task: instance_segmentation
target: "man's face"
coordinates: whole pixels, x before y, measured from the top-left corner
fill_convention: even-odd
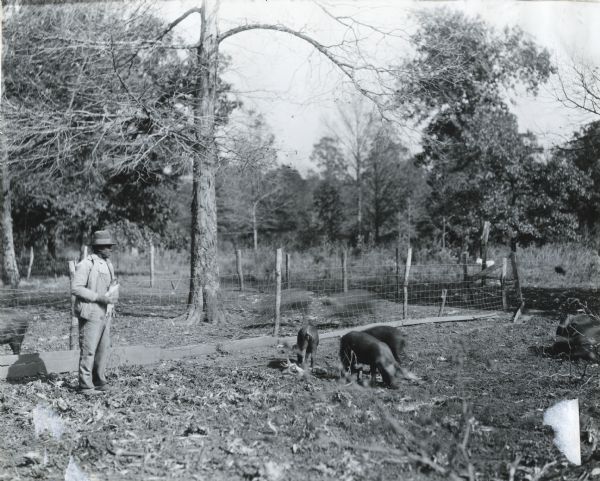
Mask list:
[[[112,250],[112,246],[110,245],[101,245],[95,247],[95,250],[99,257],[100,257],[104,259],[108,259],[110,256]]]

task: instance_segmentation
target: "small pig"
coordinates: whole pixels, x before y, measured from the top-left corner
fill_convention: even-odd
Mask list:
[[[297,344],[293,347],[297,353],[297,364],[304,366],[308,356],[310,353],[311,361],[311,368],[314,368],[314,359],[319,342],[319,336],[317,328],[313,326],[304,326],[299,331],[297,335]]]
[[[351,372],[357,371],[357,378],[359,381],[365,364],[370,366],[371,378],[371,384],[375,382],[377,369],[379,371],[385,384],[393,387],[393,380],[396,370],[396,362],[391,350],[386,344],[379,341],[374,337],[364,332],[353,331],[341,337],[340,346],[340,359],[344,368],[344,375],[350,367]]]
[[[600,320],[595,317],[585,314],[578,314],[576,315],[567,315],[565,319],[560,322],[556,332],[556,341],[552,347],[551,351],[553,354],[566,353],[570,359],[581,359],[594,362],[598,360],[596,348],[600,341]]]
[[[29,316],[24,315],[23,313],[12,309],[2,309],[0,312],[0,344],[9,344],[14,354],[16,355],[20,354],[21,346],[29,324]]]
[[[362,331],[374,337],[378,340],[386,344],[390,349],[395,360],[399,363],[406,343],[404,338],[399,329],[389,326],[376,326]]]

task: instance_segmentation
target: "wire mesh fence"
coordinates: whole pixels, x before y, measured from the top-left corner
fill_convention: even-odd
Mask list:
[[[112,327],[113,344],[168,346],[200,343],[218,335],[233,338],[250,337],[272,333],[275,319],[279,318],[281,335],[293,335],[303,323],[309,322],[322,328],[343,327],[403,319],[463,314],[475,314],[493,310],[511,309],[520,304],[511,268],[503,276],[501,268],[479,277],[482,267],[477,264],[419,264],[408,266],[393,259],[376,264],[361,262],[353,259],[346,264],[325,261],[308,268],[303,262],[295,269],[284,263],[279,269],[267,263],[252,271],[246,263],[238,273],[226,272],[220,276],[219,302],[225,318],[225,326],[212,326],[205,323],[190,325],[185,322],[190,284],[187,268],[165,264],[150,277],[148,273],[135,273],[129,265],[125,273],[116,268],[121,287],[116,319]],[[71,295],[68,275],[27,282],[20,289],[0,288],[0,308],[17,308],[31,313],[32,320],[23,347],[23,352],[69,349]],[[62,272],[68,273],[66,265]]]

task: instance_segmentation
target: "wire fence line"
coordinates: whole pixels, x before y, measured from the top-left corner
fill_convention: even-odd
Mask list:
[[[326,265],[286,270],[285,264],[272,269],[242,272],[220,275],[220,302],[232,338],[247,337],[272,333],[276,321],[280,323],[282,335],[295,334],[300,325],[309,322],[323,328],[349,326],[404,319],[475,313],[484,311],[513,309],[519,305],[517,278],[510,267],[505,272],[498,268],[481,277],[482,266],[478,264],[418,264],[408,267],[387,261],[379,264],[349,263],[345,265]],[[183,328],[173,320],[186,312],[190,285],[189,274],[156,271],[152,280],[147,274],[124,274],[116,270],[121,287],[116,319],[113,325],[113,340],[118,345],[183,345],[205,342],[205,337],[189,328]],[[0,288],[0,314],[14,308],[32,312],[32,319],[23,352],[69,349],[71,300],[69,278],[65,275],[28,283],[17,289]]]
[[[468,265],[468,278],[464,280],[462,266],[442,265],[413,266],[408,281],[408,301],[412,304],[430,305],[438,303],[445,290],[448,304],[467,305],[491,309],[502,309],[502,291],[509,292],[514,288],[512,279],[507,277],[503,283],[499,277],[487,277],[486,285],[469,279],[480,265]],[[289,278],[282,276],[282,295],[295,299],[303,291],[321,298],[346,292],[346,297],[368,296],[392,302],[404,302],[403,281],[386,266],[353,267],[347,272],[346,281],[342,269],[322,269],[295,271]],[[153,303],[158,306],[176,305],[187,302],[190,276],[156,276],[152,287],[143,276],[120,276],[120,303]],[[70,288],[67,279],[51,287],[39,287],[34,285],[18,289],[0,288],[0,307],[7,307],[64,303],[70,302]],[[238,293],[252,293],[275,294],[276,284],[274,277],[259,277],[249,274],[244,276],[244,288],[240,290],[240,281],[237,275],[220,276],[221,298],[226,303],[245,298]]]

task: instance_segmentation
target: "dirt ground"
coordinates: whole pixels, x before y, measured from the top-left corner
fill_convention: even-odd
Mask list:
[[[557,320],[536,315],[524,317],[525,323],[513,325],[507,315],[491,320],[404,327],[408,342],[404,364],[423,381],[399,380],[399,388],[367,387],[341,381],[338,375],[338,338],[321,341],[314,374],[302,375],[285,366],[289,352],[285,347],[230,353],[142,367],[117,368],[110,372],[111,392],[86,398],[75,391],[75,373],[0,383],[1,438],[0,479],[65,479],[65,472],[74,473],[79,467],[90,480],[307,480],[435,480],[458,479],[489,480],[594,480],[600,475],[600,452],[596,451],[600,405],[600,368],[596,365],[575,364],[540,355],[535,348],[551,344]],[[583,466],[570,465],[553,444],[552,429],[543,425],[543,412],[563,399],[579,399]]]

